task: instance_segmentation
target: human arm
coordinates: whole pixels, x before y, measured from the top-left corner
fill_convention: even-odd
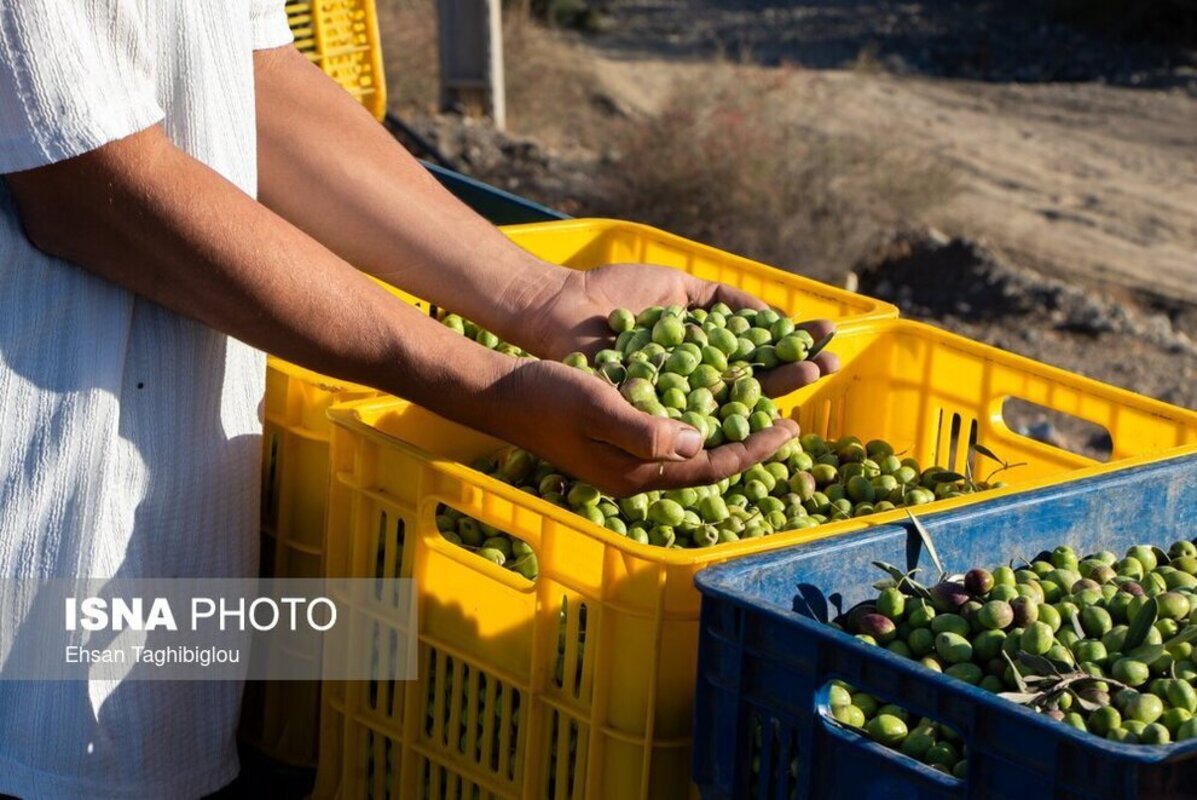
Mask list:
[[[584,272],[558,268],[528,254],[446,191],[356,102],[293,49],[281,48],[256,54],[260,189],[262,202],[363,270],[466,317],[538,355],[558,359],[577,349],[592,353],[610,341],[605,319],[615,306],[638,310],[653,305],[707,306],[720,300],[734,307],[763,305],[758,299],[725,285],[700,280],[678,270],[642,265],[615,265]],[[839,368],[835,356],[826,352],[813,362],[787,365],[760,375],[766,393],[777,397]],[[830,323],[816,322],[809,327],[817,340],[832,329]]]
[[[765,458],[797,432],[794,425],[778,425],[740,445],[703,450],[693,430],[676,421],[655,418],[631,408],[616,391],[592,377],[559,364],[512,359],[468,341],[383,291],[341,258],[172,144],[159,128],[153,127],[72,158],[6,176],[29,240],[45,252],[70,261],[170,309],[312,369],[375,386],[420,403],[448,417],[531,450],[613,494],[627,494],[648,487],[709,483]]]

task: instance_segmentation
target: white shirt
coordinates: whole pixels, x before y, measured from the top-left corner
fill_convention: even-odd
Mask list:
[[[264,357],[260,352],[34,249],[24,236],[5,183],[0,185],[0,577],[231,577],[256,575]],[[252,195],[257,191],[252,51],[291,41],[282,0],[0,0],[0,174],[67,159],[159,123],[174,143]],[[187,798],[214,792],[236,776],[235,730],[241,690],[237,683],[95,682],[87,683],[0,683],[0,793],[26,798]],[[0,609],[0,625],[19,625]]]

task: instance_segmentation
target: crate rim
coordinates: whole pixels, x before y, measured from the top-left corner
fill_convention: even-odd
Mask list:
[[[770,265],[760,261],[641,222],[608,217],[582,217],[562,220],[518,224],[502,226],[502,230],[516,234],[533,231],[542,226],[551,226],[555,229],[596,229],[604,233],[611,230],[635,232],[647,234],[672,244],[683,244],[703,255],[716,257],[722,260],[730,259],[740,265],[750,265],[766,268],[802,282],[804,291],[823,300],[842,303],[853,297],[861,305],[873,306],[872,310],[856,312],[856,321],[897,319],[900,313],[897,306],[882,300],[841,288],[777,266]]]
[[[630,556],[669,566],[696,566],[835,537],[897,523],[907,518],[905,508],[798,530],[704,548],[668,549],[636,542],[581,517],[452,460],[438,456],[374,427],[361,417],[364,410],[415,404],[392,395],[334,404],[326,412],[333,424],[361,433],[385,438],[388,443],[427,462],[434,469],[461,482],[479,482],[487,491],[589,535]],[[898,319],[847,321],[838,327],[843,335],[864,335],[877,332],[908,331],[938,339],[945,344],[976,356],[976,347],[986,348],[985,360],[1026,368],[1085,390],[1096,391],[1116,401],[1130,403],[1166,419],[1182,420],[1197,430],[1197,413],[1018,355],[986,345],[924,323]],[[1197,441],[1113,462],[1099,462],[1062,474],[986,491],[982,496],[973,495],[935,500],[935,509],[926,513],[943,514],[1009,496],[1058,487],[1111,472],[1119,472],[1197,453]],[[1024,438],[1054,453],[1058,449]]]

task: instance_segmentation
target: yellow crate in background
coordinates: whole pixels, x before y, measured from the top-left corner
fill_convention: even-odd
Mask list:
[[[690,792],[690,742],[700,599],[692,580],[699,569],[737,556],[780,548],[905,518],[904,510],[700,549],[666,549],[642,545],[463,465],[500,448],[502,443],[395,398],[378,398],[334,407],[333,470],[326,535],[327,569],[331,576],[414,578],[419,588],[419,679],[327,684],[323,692],[325,726],[315,797],[440,797],[638,799],[686,797]],[[778,401],[779,410],[813,433],[882,438],[925,463],[982,474],[998,465],[972,448],[977,442],[1022,467],[1004,473],[1009,487],[921,506],[931,513],[1197,451],[1197,414],[1038,363],[917,323],[894,320],[847,324],[835,342],[844,370]],[[1003,421],[1002,405],[1014,397],[1081,418],[1108,430],[1114,448],[1107,464],[1018,435]],[[443,539],[434,518],[442,503],[523,540],[538,554],[539,576],[531,582]]]
[[[268,360],[264,429],[262,518],[262,574],[286,578],[316,577],[322,574],[325,507],[328,491],[330,426],[325,413],[335,404],[380,395],[375,389],[327,377],[273,357]],[[505,234],[526,250],[550,262],[576,269],[589,269],[609,263],[644,262],[677,268],[704,279],[720,281],[754,294],[794,317],[846,320],[876,319],[897,316],[891,305],[789,273],[643,225],[621,221],[589,219],[526,224],[502,228]],[[242,738],[272,757],[294,764],[315,763],[317,712],[311,701],[316,694],[304,684],[282,682],[247,685],[241,731]],[[429,304],[401,291],[390,289],[407,302],[430,312]]]
[[[290,2],[285,6],[289,24],[295,39],[296,47],[352,95],[380,121],[386,113],[385,73],[380,43],[377,15],[374,0],[312,0],[312,2]]]

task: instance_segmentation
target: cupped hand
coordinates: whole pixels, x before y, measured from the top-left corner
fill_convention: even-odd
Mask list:
[[[496,387],[498,399],[493,433],[508,441],[523,447],[612,496],[621,497],[652,489],[709,485],[766,460],[799,433],[797,423],[784,419],[742,441],[704,450],[701,432],[679,421],[650,415],[634,408],[615,389],[594,376],[552,361],[526,361],[502,378]]]
[[[606,318],[614,308],[626,308],[636,312],[653,305],[684,305],[690,307],[707,307],[720,301],[733,308],[764,308],[765,304],[750,294],[726,285],[702,280],[676,269],[642,264],[616,264],[585,271],[569,271],[556,285],[549,287],[530,300],[524,318],[529,324],[526,348],[546,358],[559,359],[572,352],[579,351],[590,355],[612,344],[613,337]],[[782,365],[757,375],[767,396],[780,397],[839,369],[839,359],[832,353],[824,351],[812,360]],[[835,330],[831,321],[820,320],[798,324],[818,341]]]

